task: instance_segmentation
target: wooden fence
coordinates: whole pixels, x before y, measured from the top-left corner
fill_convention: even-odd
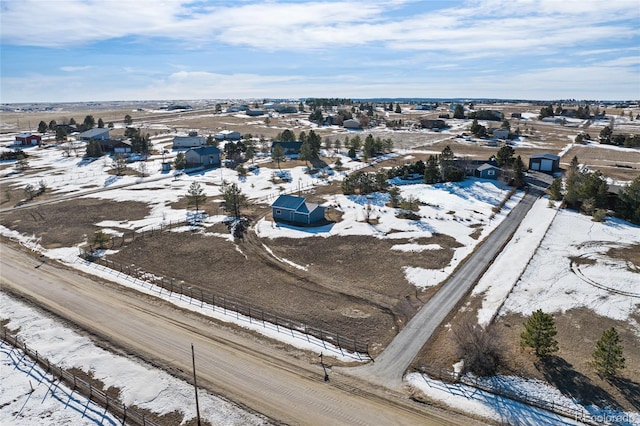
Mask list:
[[[43,357],[36,351],[27,347],[26,343],[20,342],[18,338],[13,336],[8,332],[6,327],[3,327],[2,337],[4,341],[22,351],[50,374],[64,382],[75,391],[77,391],[103,407],[116,417],[121,420],[123,425],[127,424],[149,426],[158,426],[158,424],[151,421],[143,414],[127,406],[116,398],[110,397],[103,391],[94,387],[90,384],[62,368],[50,363],[48,359]]]
[[[309,335],[321,340],[324,346],[327,343],[333,344],[341,351],[346,350],[359,355],[364,355],[371,360],[374,360],[369,353],[368,343],[356,341],[356,339],[310,326],[305,323],[288,319],[265,311],[261,309],[225,296],[216,295],[181,283],[176,283],[174,279],[169,279],[155,276],[135,267],[128,266],[108,259],[95,256],[81,248],[80,257],[88,261],[100,264],[108,268],[139,280],[149,282],[167,291],[169,296],[177,294],[179,298],[202,308],[207,303],[215,313],[216,309],[226,315],[245,316],[251,323],[255,322],[261,324],[264,328],[268,324],[273,324],[277,332],[285,332],[293,334],[294,330],[305,335],[309,341]]]
[[[564,402],[549,401],[526,393],[526,391],[519,392],[511,388],[495,382],[491,382],[478,377],[466,375],[462,375],[456,372],[441,367],[423,364],[418,368],[419,372],[428,376],[433,379],[439,380],[451,383],[461,383],[484,391],[492,394],[502,396],[515,401],[556,413],[567,418],[573,419],[589,425],[599,426],[607,423],[597,421],[593,415],[583,408],[579,409],[566,406]]]

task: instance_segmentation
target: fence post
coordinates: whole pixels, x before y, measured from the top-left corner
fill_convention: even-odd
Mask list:
[[[251,325],[252,323],[251,308],[249,305],[248,310],[248,315],[250,323]]]
[[[200,306],[202,309],[204,301],[204,297],[202,289],[200,289],[201,296],[200,301],[201,301]]]
[[[310,342],[309,334],[308,331],[306,323],[304,324],[305,334],[307,338],[308,342]]]
[[[278,318],[276,314],[275,319],[275,323],[277,331],[278,333],[279,331],[278,322]]]

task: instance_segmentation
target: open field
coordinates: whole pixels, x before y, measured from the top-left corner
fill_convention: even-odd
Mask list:
[[[184,227],[138,239],[104,253],[110,259],[179,281],[193,288],[229,297],[282,316],[370,343],[371,355],[378,355],[404,324],[438,290],[441,283],[496,225],[518,199],[512,200],[493,221],[492,210],[507,192],[502,183],[468,180],[459,185],[402,185],[402,196],[416,196],[421,202],[417,220],[399,219],[383,193],[371,198],[341,195],[340,182],[347,172],[367,166],[359,161],[352,161],[342,153],[321,157],[325,167],[340,157],[345,171],[325,169],[327,176],[305,174],[303,161],[291,160],[281,165],[292,176],[288,183],[273,178],[277,166],[266,159],[256,159],[261,168],[241,179],[232,169],[197,171],[178,178],[159,172],[161,157],[156,154],[146,161],[152,181],[143,181],[135,171],[135,163],[125,176],[113,176],[108,159],[89,162],[63,155],[61,147],[39,148],[28,148],[30,169],[16,174],[10,161],[0,165],[2,180],[1,208],[6,209],[23,198],[23,186],[45,180],[48,190],[33,202],[96,188],[101,192],[68,201],[0,213],[0,225],[30,238],[55,257],[56,249],[84,244],[98,228],[115,237],[194,217],[185,195],[192,181],[202,184],[208,197],[202,208],[207,218],[197,227]],[[561,351],[548,364],[539,364],[516,344],[526,312],[506,310],[494,321],[505,347],[503,372],[543,379],[590,402],[605,401],[629,409],[639,410],[640,344],[636,327],[640,317],[612,318],[587,306],[575,306],[555,312]],[[456,137],[469,129],[470,120],[449,120],[451,128],[445,131],[372,129],[365,132],[353,132],[334,127],[320,129],[308,122],[306,113],[271,117],[268,126],[262,117],[196,111],[175,113],[134,112],[121,110],[2,114],[3,131],[14,131],[13,120],[34,123],[73,116],[79,123],[86,112],[115,123],[115,135],[124,130],[117,118],[131,112],[135,124],[151,134],[157,147],[169,148],[173,135],[195,129],[204,135],[227,129],[269,138],[287,128],[298,132],[314,129],[326,138],[340,138],[371,135],[393,139],[397,152],[367,169],[396,166],[426,159],[449,145],[458,156],[484,160],[495,154],[502,142],[490,147],[485,140]],[[514,151],[526,161],[530,155],[547,151],[560,155],[564,166],[575,156],[591,169],[598,169],[615,181],[629,181],[640,174],[640,151],[596,144],[576,145],[572,141],[582,128],[542,122],[528,116],[510,120],[512,129],[519,127],[525,136],[513,142]],[[327,206],[329,223],[317,229],[298,229],[273,223],[268,205],[282,191],[296,194],[296,189],[312,202]],[[609,383],[594,375],[588,363],[593,346],[604,326],[616,326],[622,333],[628,367],[619,381]],[[220,207],[219,185],[225,180],[237,183],[253,204],[243,212],[251,218],[252,228],[244,241],[233,241],[224,225],[225,213]],[[457,361],[450,331],[482,307],[482,297],[475,296],[427,346],[417,362],[436,363],[448,368]],[[612,256],[638,269],[638,246],[610,247]],[[414,111],[396,115],[408,121],[438,113]],[[534,115],[535,107],[514,105],[510,110]],[[628,121],[623,128],[640,133],[639,121]],[[537,301],[543,305],[556,296],[541,294]],[[373,209],[372,221],[364,219],[368,203]],[[0,143],[7,146],[13,133],[0,136]],[[587,129],[593,136],[599,133],[598,123]],[[561,252],[556,258],[568,261],[569,255]],[[567,374],[575,379],[573,383],[562,382]],[[131,187],[112,189],[123,184]],[[529,270],[529,279],[537,274]]]

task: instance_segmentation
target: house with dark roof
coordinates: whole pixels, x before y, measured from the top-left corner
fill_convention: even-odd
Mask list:
[[[529,169],[546,173],[554,173],[560,170],[559,166],[560,158],[559,156],[547,153],[542,154],[538,154],[532,155],[529,159]]]
[[[127,141],[118,140],[110,139],[100,139],[96,141],[98,142],[103,153],[107,153],[112,152],[118,154],[128,154],[132,152],[132,146],[131,142]]]
[[[272,203],[272,214],[274,221],[283,221],[309,225],[323,220],[325,216],[325,207],[312,203],[308,203],[304,197],[289,195],[281,195]]]
[[[106,140],[110,139],[110,134],[109,136],[110,129],[106,128],[94,128],[81,133],[76,138],[83,140]]]
[[[276,145],[280,145],[283,149],[285,155],[298,155],[302,146],[302,142],[298,141],[285,142],[279,141],[273,141],[271,145],[271,154]]]
[[[214,146],[204,146],[206,147],[193,148],[186,151],[185,156],[186,164],[188,168],[199,167],[203,167],[207,168],[212,167],[219,167],[221,163],[220,149]]]
[[[492,164],[488,163],[484,163],[475,169],[475,175],[480,178],[489,179],[496,179],[499,177],[501,170],[500,168]]]

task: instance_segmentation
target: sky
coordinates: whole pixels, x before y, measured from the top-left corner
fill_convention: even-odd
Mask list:
[[[143,100],[301,98],[312,97],[377,98],[461,98],[640,100],[640,0],[483,0],[461,1],[376,0],[255,1],[181,0],[0,0],[1,73],[0,96],[1,103]]]

